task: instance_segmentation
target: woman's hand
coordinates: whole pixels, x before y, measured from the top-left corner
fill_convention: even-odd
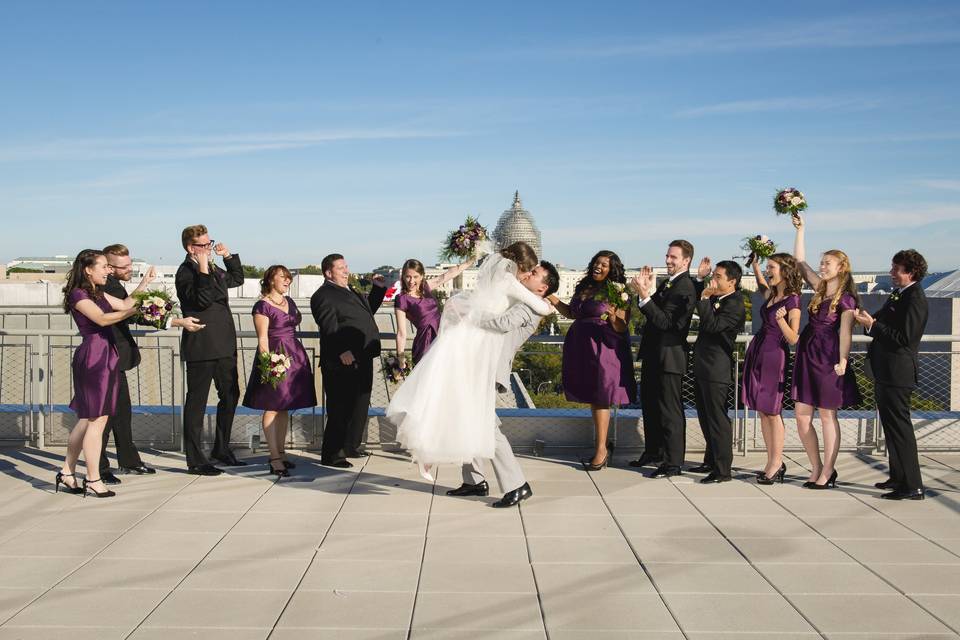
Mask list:
[[[793,213],[791,217],[792,223],[795,229],[799,231],[803,229],[805,224],[802,215],[798,211],[797,213]]]
[[[775,313],[775,317],[778,322],[785,319],[787,315],[787,311],[785,307],[781,306]]]
[[[841,358],[838,364],[834,365],[834,370],[837,376],[840,377],[844,376],[847,368],[847,359]]]

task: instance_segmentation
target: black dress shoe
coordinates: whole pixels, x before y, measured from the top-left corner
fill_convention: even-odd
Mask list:
[[[527,499],[532,496],[532,491],[528,483],[525,482],[521,487],[512,491],[506,493],[501,500],[497,501],[492,506],[496,508],[501,508],[510,507],[516,505],[523,500]]]
[[[344,457],[357,459],[362,458],[369,457],[370,454],[364,450],[344,450]]]
[[[148,467],[143,464],[139,465],[134,467],[119,467],[119,472],[123,474],[135,474],[139,475],[152,474],[156,474],[156,469]]]
[[[214,460],[216,460],[225,466],[246,466],[248,463],[244,461],[237,459],[232,453],[228,456],[220,457],[216,456],[212,456]]]
[[[101,481],[106,485],[114,485],[121,484],[122,481],[111,472],[107,471],[108,472],[101,473]]]
[[[658,455],[644,452],[639,459],[631,461],[627,464],[632,467],[636,467],[651,466],[655,464],[659,464],[662,462],[662,458]]]
[[[696,473],[706,473],[708,474],[713,472],[713,467],[705,463],[688,469],[689,472]]]
[[[654,472],[650,474],[649,478],[664,478],[677,476],[681,475],[682,471],[679,467],[672,466],[665,464],[661,464]]]
[[[874,484],[875,488],[885,490],[894,490],[898,488],[898,484],[892,480],[887,480],[882,482],[878,482]]]
[[[715,471],[711,471],[710,473],[699,481],[701,484],[720,483],[724,482],[728,482],[732,480],[732,476],[724,476]]]
[[[339,468],[352,468],[354,465],[344,458],[335,458],[331,459],[321,459],[320,463],[321,465]]]
[[[195,475],[208,476],[216,476],[222,474],[224,471],[211,464],[205,464],[203,465],[188,467],[187,473]]]
[[[890,500],[925,500],[924,489],[917,489],[909,490],[900,489],[880,495],[880,498]]]
[[[482,481],[476,484],[463,483],[459,488],[448,490],[445,495],[452,496],[487,496],[489,492],[489,487],[487,481]]]

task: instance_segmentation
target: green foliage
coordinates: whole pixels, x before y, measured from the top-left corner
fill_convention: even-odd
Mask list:
[[[44,273],[42,269],[37,269],[18,267],[14,267],[7,270],[7,273]]]
[[[517,372],[530,394],[534,393],[542,383],[550,383],[543,388],[551,388],[562,383],[562,346],[556,345],[531,343],[523,346],[515,358],[513,364],[512,371]]]
[[[572,408],[580,409],[589,407],[589,405],[573,402],[566,399],[563,394],[553,393],[544,393],[542,394],[530,393],[531,398],[537,409],[546,408]]]
[[[297,274],[308,275],[323,275],[322,270],[319,265],[311,265],[303,267],[294,270]]]
[[[266,269],[250,265],[242,265],[243,272],[245,278],[262,278],[262,277]]]

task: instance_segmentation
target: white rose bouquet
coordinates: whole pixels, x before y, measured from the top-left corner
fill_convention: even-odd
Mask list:
[[[629,307],[630,299],[630,295],[627,291],[625,285],[608,279],[593,298],[602,302],[614,310],[625,309]],[[601,315],[601,319],[605,321],[609,319],[610,314],[605,312]]]
[[[292,363],[282,346],[276,351],[260,352],[258,355],[257,366],[262,383],[270,384],[275,390],[279,384],[283,382]]]
[[[751,265],[755,258],[758,262],[762,262],[775,253],[777,249],[776,244],[765,235],[758,235],[751,237],[745,238],[740,248],[749,253],[745,256],[747,266]]]
[[[168,291],[164,290],[146,290],[132,293],[132,297],[139,302],[139,310],[135,321],[139,324],[149,325],[159,329],[165,328],[169,316],[173,315],[177,305]]]
[[[774,199],[774,209],[778,215],[784,215],[789,214],[796,220],[799,212],[805,210],[808,205],[804,194],[794,187],[790,187],[778,191]]]

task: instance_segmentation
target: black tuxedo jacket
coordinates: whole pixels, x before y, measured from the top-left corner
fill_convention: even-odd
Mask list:
[[[889,386],[912,388],[916,386],[918,378],[918,352],[920,343],[928,318],[928,305],[926,296],[919,283],[914,283],[899,294],[899,300],[894,300],[892,295],[876,315],[874,324],[868,334],[874,338],[868,349],[866,373],[874,380]]]
[[[666,281],[660,285],[648,303],[639,308],[646,319],[639,351],[639,357],[643,362],[645,367],[653,367],[660,371],[675,374],[684,374],[686,370],[688,348],[687,338],[697,296],[692,278],[688,273],[682,273],[672,281]]]
[[[699,329],[697,339],[694,345],[694,375],[698,380],[721,383],[733,383],[733,353],[737,336],[744,326],[746,313],[742,292],[738,289],[722,299],[714,298],[702,299],[697,302],[697,309],[699,317]]]
[[[340,286],[326,281],[311,297],[311,312],[317,324],[320,335],[320,355],[321,365],[325,367],[334,367],[341,366],[340,355],[350,350],[357,360],[365,359],[370,360],[379,356],[381,349],[378,330],[373,315],[382,304],[386,288],[374,286],[367,297],[350,288]]]
[[[136,323],[132,317],[127,320],[112,324],[111,327],[119,357],[119,370],[124,371],[132,369],[139,365],[141,358],[139,349],[130,331],[130,325]],[[102,290],[106,293],[121,300],[128,298],[128,294],[120,280],[110,274]]]
[[[237,253],[224,260],[226,271],[217,267],[211,261],[210,274],[200,274],[198,265],[188,255],[176,273],[176,290],[183,317],[193,316],[206,326],[201,332],[183,332],[181,339],[181,359],[187,362],[225,358],[236,354],[236,331],[228,297],[228,288],[242,286],[244,278],[241,262]]]

